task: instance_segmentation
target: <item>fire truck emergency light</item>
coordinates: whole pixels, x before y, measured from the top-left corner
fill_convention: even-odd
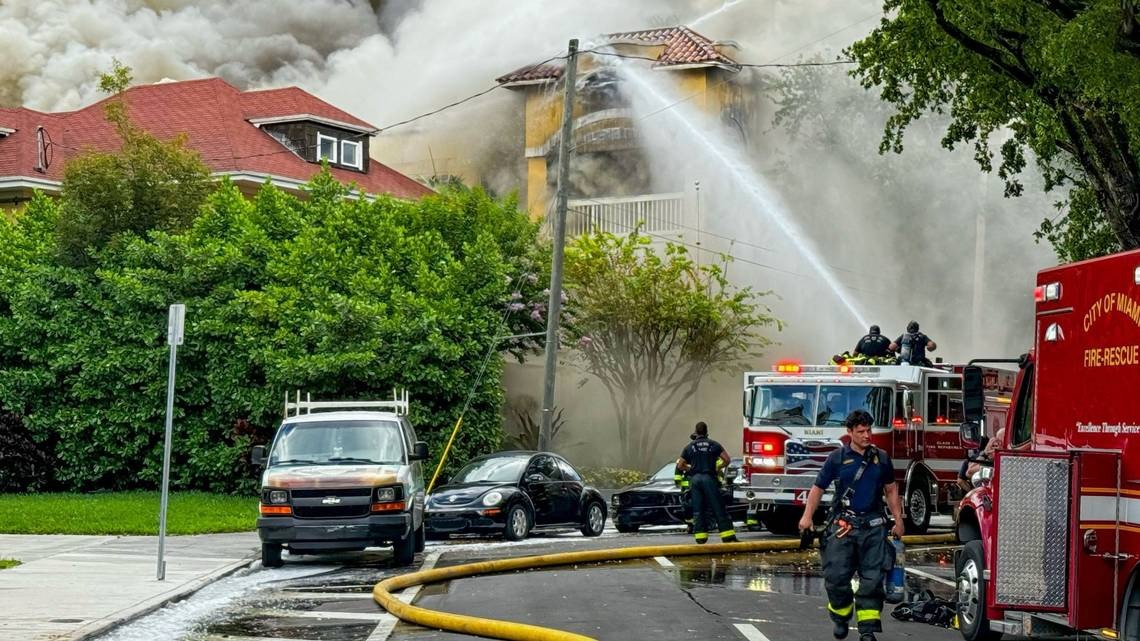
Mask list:
[[[1134,280],[1135,284],[1140,285],[1140,266],[1139,266],[1135,269],[1134,276]]]
[[[785,362],[783,363],[778,363],[775,367],[775,371],[779,373],[801,373],[801,367],[798,363],[792,362]]]
[[[1035,302],[1047,302],[1061,299],[1061,285],[1058,281],[1044,285],[1036,286],[1034,294]]]

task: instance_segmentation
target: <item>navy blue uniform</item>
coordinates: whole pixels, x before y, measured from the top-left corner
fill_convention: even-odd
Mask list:
[[[735,540],[735,533],[731,521],[721,499],[719,482],[716,463],[725,449],[717,442],[703,435],[690,442],[682,452],[681,458],[691,466],[688,471],[691,505],[694,521],[694,536],[697,542],[702,543],[707,541],[708,535],[706,510],[711,509],[716,520],[722,541]]]
[[[902,363],[914,365],[931,365],[925,354],[927,344],[931,341],[929,337],[920,331],[913,333],[906,333],[899,336],[895,342],[899,347],[899,359]]]
[[[859,354],[871,357],[883,357],[888,355],[890,342],[886,337],[879,334],[868,334],[860,339],[855,348],[855,354]]]
[[[847,622],[855,613],[860,633],[881,632],[881,613],[884,596],[883,588],[884,556],[887,550],[883,499],[884,487],[895,482],[893,465],[886,453],[870,446],[866,452],[866,467],[845,505],[839,506],[840,518],[853,527],[845,536],[837,538],[838,524],[833,525],[826,534],[827,540],[821,551],[830,617],[837,622]],[[865,458],[846,445],[831,454],[818,473],[815,485],[824,490],[835,481],[835,501],[842,501]],[[851,579],[857,570],[860,577],[858,593],[852,591]]]

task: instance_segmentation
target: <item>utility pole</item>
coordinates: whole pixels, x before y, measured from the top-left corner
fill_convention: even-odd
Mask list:
[[[542,421],[539,437],[539,451],[545,451],[550,448],[555,390],[555,378],[559,345],[558,339],[560,322],[563,264],[567,210],[570,157],[573,140],[573,110],[576,79],[576,66],[578,50],[578,39],[571,39],[569,45],[564,74],[565,84],[558,163],[558,177],[556,197],[555,218],[553,226],[553,253],[545,348],[545,373]]]

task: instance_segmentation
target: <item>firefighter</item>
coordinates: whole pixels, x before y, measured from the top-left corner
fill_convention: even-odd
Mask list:
[[[877,358],[886,357],[889,353],[889,349],[891,341],[882,335],[878,325],[871,325],[868,333],[858,341],[853,353],[856,356],[863,356],[871,358]]]
[[[719,443],[708,438],[708,425],[702,421],[696,424],[696,437],[686,446],[677,462],[677,466],[688,474],[690,485],[690,496],[692,512],[694,519],[694,537],[698,544],[705,544],[708,539],[708,521],[706,510],[711,508],[715,517],[722,542],[736,542],[737,538],[730,519],[721,499],[717,463],[718,458],[726,466],[730,461],[729,455]]]
[[[894,341],[889,346],[890,351],[898,353],[900,364],[933,366],[931,362],[926,358],[926,351],[935,351],[937,347],[936,343],[920,331],[918,322],[912,320],[907,324],[906,333],[902,334]]]
[[[846,416],[845,424],[850,442],[832,453],[821,468],[810,491],[799,526],[801,531],[809,531],[813,525],[812,518],[827,487],[834,481],[836,485],[832,515],[821,540],[821,556],[828,599],[828,612],[834,624],[834,638],[843,640],[848,634],[850,618],[855,614],[861,641],[876,641],[875,632],[881,632],[881,612],[884,598],[883,585],[884,556],[886,552],[886,520],[883,509],[884,493],[894,519],[892,534],[901,537],[904,531],[901,500],[895,483],[893,466],[887,454],[871,445],[871,430],[874,420],[867,411],[859,409]],[[851,579],[856,571],[860,577],[858,593],[853,593]]]

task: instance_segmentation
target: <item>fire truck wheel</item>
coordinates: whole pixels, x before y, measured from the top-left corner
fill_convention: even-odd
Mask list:
[[[927,490],[928,486],[923,476],[915,479],[912,483],[904,500],[904,518],[907,532],[911,534],[924,534],[929,526],[932,509],[930,501],[930,496]]]
[[[955,567],[957,579],[958,623],[960,631],[965,641],[996,641],[1002,637],[1001,633],[990,630],[985,608],[987,586],[984,574],[984,549],[980,540],[973,540],[966,543],[957,557]]]

